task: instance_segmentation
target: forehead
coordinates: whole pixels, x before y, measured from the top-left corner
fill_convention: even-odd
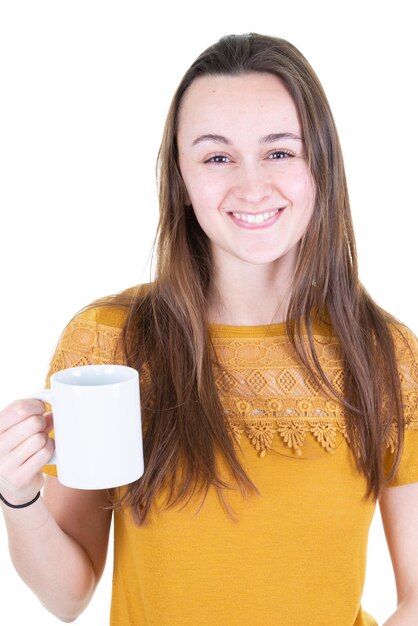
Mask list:
[[[194,80],[185,93],[179,110],[178,127],[179,136],[200,131],[205,132],[217,130],[248,128],[262,127],[265,132],[300,132],[299,116],[294,102],[283,82],[279,77],[268,73],[248,73],[243,75],[233,76],[218,75],[200,77]],[[264,125],[270,126],[267,130]]]

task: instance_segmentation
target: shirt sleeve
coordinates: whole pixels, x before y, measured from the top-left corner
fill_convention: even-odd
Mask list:
[[[98,364],[124,364],[122,345],[121,341],[123,324],[126,316],[126,311],[109,306],[92,308],[76,315],[66,326],[59,340],[51,359],[45,383],[45,388],[50,389],[50,377],[56,372],[73,367]],[[43,473],[57,477],[56,465],[48,465],[43,467]],[[51,406],[46,405],[47,412],[53,410]],[[49,436],[54,437],[53,430]]]
[[[401,386],[405,422],[404,435],[404,444],[399,467],[392,481],[385,486],[392,487],[418,482],[418,340],[415,334],[409,329],[403,325],[402,330],[403,336],[397,334],[395,340],[397,348],[398,368]],[[395,435],[390,440],[384,455],[384,463],[385,475],[388,475],[394,461],[397,439]]]

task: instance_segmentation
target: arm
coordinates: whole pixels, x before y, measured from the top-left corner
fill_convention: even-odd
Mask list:
[[[104,491],[85,491],[66,488],[60,484],[56,478],[47,477],[43,497],[27,508],[13,510],[1,502],[1,509],[5,519],[12,561],[19,575],[34,592],[46,608],[64,622],[73,622],[88,604],[103,571],[106,558],[111,517],[111,511],[104,509],[107,504]],[[51,427],[50,419],[43,414],[44,406],[39,400],[30,399],[16,402],[0,412],[0,491],[7,501],[13,504],[29,502],[44,483],[41,469],[51,456],[54,444],[47,434]]]
[[[21,577],[37,596],[46,608],[64,622],[71,622],[86,608],[102,575],[106,559],[111,518],[111,512],[103,509],[106,503],[103,492],[74,490],[62,486],[55,477],[47,477],[43,497],[26,509],[16,510],[3,508],[9,539],[10,552],[14,566]]]
[[[382,521],[395,576],[398,603],[397,608],[393,615],[382,626],[412,626],[418,623],[418,483],[411,483],[400,486],[385,488],[379,501]]]

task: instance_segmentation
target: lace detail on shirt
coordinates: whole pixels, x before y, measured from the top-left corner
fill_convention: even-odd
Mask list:
[[[247,438],[261,458],[278,444],[300,456],[308,436],[325,451],[332,453],[336,449],[338,434],[350,444],[343,405],[325,393],[325,388],[309,377],[291,349],[286,336],[250,337],[229,337],[213,336],[212,342],[218,359],[224,369],[213,371],[221,403],[230,426],[235,445],[239,447],[243,437]],[[51,364],[47,379],[48,387],[50,374],[65,368],[91,364],[104,363],[125,364],[121,342],[121,329],[78,317],[73,320],[64,331]],[[405,428],[418,430],[418,353],[414,353],[396,336],[397,350],[405,416]],[[341,394],[344,387],[344,382],[339,345],[335,338],[316,335],[315,340],[319,359],[326,374],[336,391]],[[396,451],[397,429],[393,426],[384,444],[392,452]],[[141,375],[141,386],[148,383],[148,374],[145,368]]]
[[[48,383],[51,375],[56,372],[66,368],[88,365],[111,363],[116,364],[124,364],[124,357],[121,342],[121,329],[97,323],[93,320],[79,319],[75,318],[65,329],[61,337],[47,376]]]
[[[323,384],[319,384],[309,376],[293,351],[286,336],[272,336],[262,339],[255,337],[217,337],[212,340],[217,357],[224,369],[214,375],[222,405],[230,423],[231,431],[236,443],[240,444],[243,436],[247,437],[261,457],[274,448],[277,441],[297,455],[301,455],[306,438],[310,437],[324,450],[332,453],[336,449],[338,433],[351,445],[347,429],[344,406],[336,400],[331,399]],[[405,428],[418,430],[418,358],[403,343],[398,342],[397,349],[405,419]],[[337,393],[343,394],[344,378],[339,344],[335,338],[316,335],[315,339],[318,356],[326,375]],[[396,450],[397,437],[396,426],[393,425],[384,443],[392,453]]]

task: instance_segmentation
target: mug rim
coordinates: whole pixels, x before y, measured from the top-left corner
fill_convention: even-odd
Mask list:
[[[81,365],[60,370],[51,375],[51,381],[67,387],[76,387],[91,388],[124,384],[135,379],[139,379],[138,371],[131,367],[124,365],[108,363],[102,363],[104,364]],[[98,384],[89,384],[85,385],[77,383],[82,377],[82,373],[78,376],[73,376],[71,381],[72,373],[82,370],[84,373],[87,369],[91,371],[98,370],[102,373],[106,368],[110,369],[114,372],[123,372],[126,374],[121,379],[108,382],[104,381]]]

